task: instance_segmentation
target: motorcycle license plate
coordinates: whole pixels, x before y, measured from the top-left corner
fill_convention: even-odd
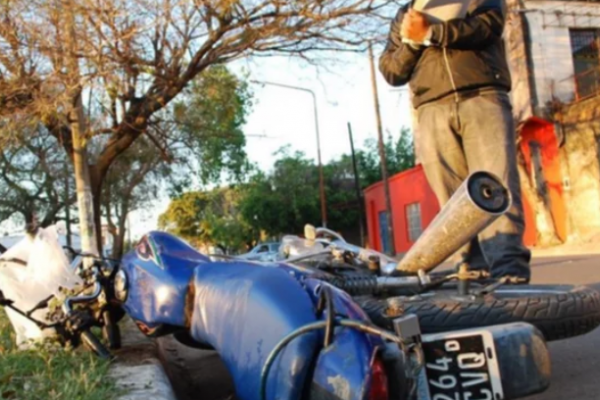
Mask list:
[[[430,400],[503,400],[503,394],[502,387],[494,342],[492,334],[484,330],[471,330],[467,332],[458,332],[446,334],[423,335],[423,348],[425,360],[425,378]]]

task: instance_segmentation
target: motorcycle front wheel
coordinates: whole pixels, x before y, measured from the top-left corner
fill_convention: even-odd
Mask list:
[[[103,359],[111,359],[111,354],[107,348],[102,344],[98,338],[91,333],[89,329],[81,332],[80,337],[82,343],[86,348],[94,353],[99,357]]]
[[[590,287],[563,285],[515,285],[503,286],[488,294],[479,296],[459,296],[455,287],[444,287],[419,295],[394,297],[393,302],[401,305],[400,309],[403,314],[416,314],[419,318],[422,333],[435,333],[517,322],[525,322],[536,326],[543,334],[547,341],[564,339],[588,333],[600,325],[600,293]],[[391,330],[393,319],[398,316],[399,307],[389,307],[388,299],[370,298],[356,299],[375,324]]]

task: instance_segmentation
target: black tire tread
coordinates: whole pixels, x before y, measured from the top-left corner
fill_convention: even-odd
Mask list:
[[[540,330],[548,341],[564,339],[588,333],[600,325],[600,292],[580,285],[563,294],[545,295],[499,299],[489,296],[478,302],[467,302],[449,298],[409,302],[405,303],[404,312],[418,315],[422,333],[434,333],[517,322],[531,323]],[[386,315],[387,303],[383,300],[369,298],[359,302],[374,323],[391,330],[393,318]]]

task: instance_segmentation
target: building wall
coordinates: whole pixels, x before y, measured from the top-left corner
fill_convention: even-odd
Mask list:
[[[530,71],[532,67],[530,64],[528,55],[529,37],[529,31],[525,13],[518,11],[524,8],[523,0],[507,0],[507,5],[510,11],[507,15],[505,26],[504,35],[508,64],[511,72],[512,84],[511,95],[514,115],[517,122],[524,121],[533,116],[535,98],[532,93],[535,88],[530,80]]]
[[[535,90],[538,107],[543,107],[555,98],[563,102],[570,102],[574,99],[575,85],[573,77],[574,69],[569,31],[569,28],[591,28],[600,27],[600,3],[591,2],[563,1],[540,1],[526,0],[524,4],[524,12],[530,29],[531,51]]]
[[[596,110],[600,105],[600,101],[592,99],[576,103],[575,70],[571,42],[570,29],[600,28],[600,1],[507,0],[510,10],[505,31],[508,58],[513,82],[512,98],[516,120],[520,127],[521,150],[520,154],[525,160],[524,168],[520,168],[522,185],[532,207],[539,245],[550,245],[560,242],[577,240],[581,236],[600,228],[600,169],[598,163],[598,148],[599,128],[597,120],[600,116]],[[544,144],[545,150],[540,158],[536,159],[531,144]],[[547,119],[545,123],[535,117]],[[564,128],[559,124],[564,118]],[[563,115],[555,112],[563,109]]]
[[[408,204],[420,203],[422,225],[424,229],[433,219],[439,210],[439,205],[435,196],[428,184],[421,166],[420,165],[412,169],[395,175],[389,179],[395,239],[395,248],[397,253],[405,253],[413,243],[409,240],[408,223],[406,215]],[[370,247],[380,251],[383,250],[382,245],[381,227],[379,223],[379,214],[386,210],[383,184],[380,182],[366,189],[364,193],[367,213],[367,229]]]
[[[562,128],[563,145],[561,149],[561,157],[567,167],[563,169],[563,177],[568,208],[570,231],[572,235],[584,236],[596,232],[600,229],[600,135],[600,96],[568,105],[555,118],[561,122]]]
[[[524,160],[524,168],[521,172],[522,190],[527,203],[533,205],[532,215],[535,219],[535,224],[537,231],[536,237],[541,245],[554,244],[557,238],[560,242],[565,242],[568,236],[567,215],[563,184],[563,170],[559,152],[559,145],[554,124],[542,119],[532,117],[521,128],[520,152]],[[530,225],[534,221],[527,221]]]

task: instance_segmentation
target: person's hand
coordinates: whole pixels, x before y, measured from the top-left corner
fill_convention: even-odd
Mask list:
[[[418,43],[422,43],[425,39],[427,35],[430,25],[425,16],[425,15],[419,12],[412,9],[409,9],[408,13],[404,17],[401,26],[401,35],[402,37],[413,41]]]

